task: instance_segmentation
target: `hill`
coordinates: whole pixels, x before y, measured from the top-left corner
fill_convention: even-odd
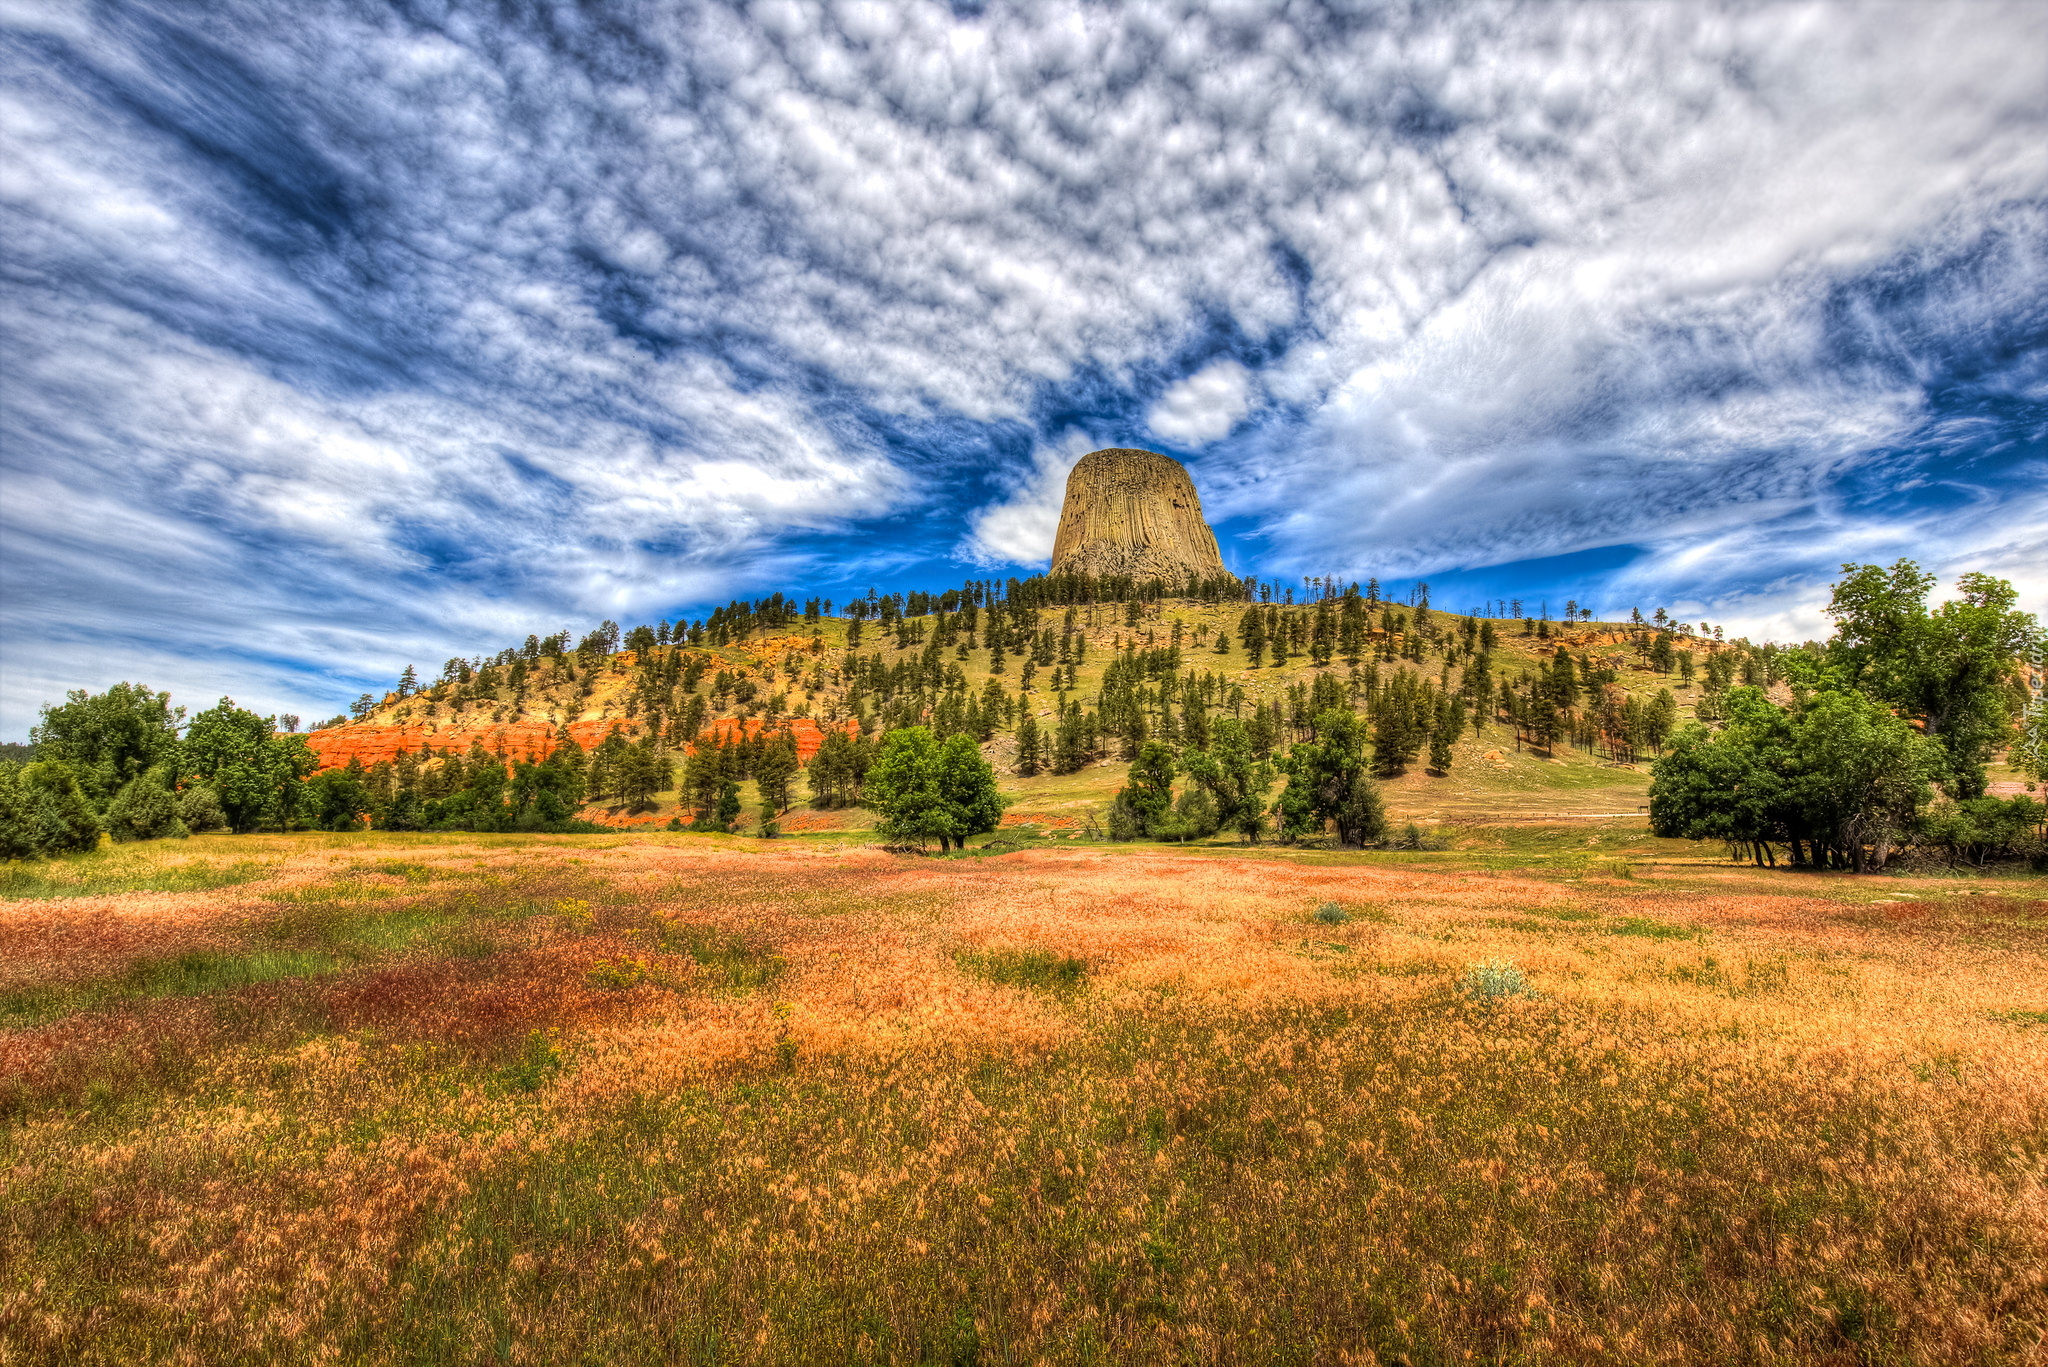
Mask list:
[[[1264,717],[1278,746],[1300,733],[1319,701],[1386,712],[1396,696],[1417,715],[1410,758],[1383,773],[1391,813],[1401,821],[1537,820],[1636,815],[1648,789],[1644,750],[1732,679],[1770,680],[1772,651],[1640,623],[1483,619],[1379,599],[1372,591],[1323,592],[1309,602],[1252,603],[1160,595],[1071,604],[1028,602],[1029,593],[973,586],[944,595],[873,599],[837,616],[781,598],[723,609],[705,621],[593,632],[573,651],[560,636],[484,659],[450,660],[436,680],[395,689],[361,707],[361,718],[308,736],[324,767],[483,752],[536,761],[567,740],[588,751],[612,735],[677,759],[693,753],[700,737],[792,729],[806,763],[827,730],[923,723],[977,734],[1012,803],[1005,823],[1057,833],[1082,830],[1120,786],[1137,736],[1177,741],[1218,716]],[[689,817],[672,785],[648,803],[600,799],[584,815],[611,824],[661,824]],[[854,829],[865,822],[859,810],[792,812],[783,829]],[[1035,729],[1048,753],[1063,722],[1078,733],[1078,755],[1020,755],[1020,733]],[[1435,771],[1422,754],[1432,733],[1456,730]],[[801,780],[793,795],[801,808],[814,796]]]

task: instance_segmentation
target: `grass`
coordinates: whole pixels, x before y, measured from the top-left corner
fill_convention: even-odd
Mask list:
[[[1608,934],[1656,940],[1683,940],[1700,938],[1701,932],[1697,927],[1673,924],[1639,916],[1617,918],[1605,928]]]
[[[195,996],[231,992],[257,984],[333,973],[339,965],[332,955],[313,951],[282,949],[233,952],[194,950],[164,958],[138,960],[117,978],[75,986],[20,987],[0,994],[0,1029],[18,1029],[76,1013],[154,998]]]
[[[245,859],[221,866],[201,859],[168,864],[154,851],[131,851],[116,847],[70,859],[0,865],[0,898],[17,899],[67,898],[130,892],[200,892],[247,883],[266,876],[270,869],[265,863]]]
[[[684,954],[708,975],[708,980],[720,990],[737,993],[751,993],[775,985],[787,971],[788,961],[770,947],[750,937],[713,926],[664,924],[658,929],[657,942],[664,952]]]
[[[1087,984],[1088,966],[1082,959],[1041,950],[1008,950],[966,951],[955,952],[954,961],[965,972],[994,984],[1063,996],[1080,991]]]
[[[1001,859],[942,861],[799,848],[734,854],[709,845],[577,846],[447,837],[337,850],[323,838],[267,844],[281,891],[81,924],[62,901],[17,901],[0,921],[6,982],[53,992],[0,1032],[0,1361],[808,1363],[1553,1362],[2028,1362],[2048,1329],[2048,1030],[2048,919],[2035,899],[1948,896],[1936,882],[1897,881],[1925,899],[1877,909],[1835,884],[1712,867],[1624,883],[1503,870],[1484,848],[1374,859],[1020,849]]]

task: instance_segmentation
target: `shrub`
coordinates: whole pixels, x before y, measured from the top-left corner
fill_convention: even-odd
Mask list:
[[[73,772],[59,761],[37,761],[24,766],[0,765],[0,859],[32,859],[84,852],[97,848],[101,829],[98,817],[84,796]]]
[[[1510,960],[1491,959],[1467,967],[1458,984],[1459,992],[1472,1000],[1490,1003],[1513,997],[1534,997],[1536,993],[1519,967]]]
[[[150,770],[138,776],[121,789],[108,809],[106,816],[107,829],[114,839],[122,842],[168,838],[185,838],[191,833],[179,816],[176,796],[167,787],[163,770]]]
[[[190,833],[196,833],[225,828],[227,820],[217,794],[212,785],[202,782],[195,782],[183,790],[179,797],[178,816]],[[386,827],[392,829],[412,829],[416,827],[395,825]]]
[[[1343,905],[1334,901],[1327,901],[1320,904],[1313,913],[1313,919],[1320,924],[1331,925],[1342,925],[1353,918]]]

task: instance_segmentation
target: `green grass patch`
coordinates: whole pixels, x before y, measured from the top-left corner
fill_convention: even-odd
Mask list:
[[[1082,960],[1042,950],[1008,950],[964,951],[954,953],[955,964],[963,971],[998,985],[1018,987],[1062,996],[1074,994],[1086,987],[1089,966]]]
[[[1529,918],[1497,917],[1488,919],[1483,923],[1490,928],[1517,931],[1528,933],[1551,934],[1567,928],[1558,924],[1558,920],[1590,918],[1558,918],[1554,920],[1542,920]]]
[[[2048,1026],[2048,1010],[2035,1011],[2015,1009],[1990,1014],[1992,1019],[2022,1026]]]
[[[168,865],[124,853],[105,852],[66,860],[9,863],[0,869],[0,899],[53,899],[130,892],[195,892],[242,884],[264,877],[269,866],[248,859],[223,866],[200,860]]]
[[[138,961],[119,977],[66,987],[31,987],[0,994],[0,1028],[25,1028],[81,1011],[152,998],[195,996],[234,991],[270,981],[328,975],[343,966],[334,955],[303,949],[272,949],[247,952],[196,950],[173,956]]]
[[[1532,906],[1524,909],[1529,916],[1545,918],[1548,920],[1572,923],[1592,922],[1598,919],[1598,912],[1567,903],[1553,906]]]
[[[1606,929],[1608,934],[1658,940],[1681,940],[1702,938],[1702,933],[1696,928],[1671,924],[1644,917],[1625,917],[1609,923]]]
[[[659,945],[664,953],[686,954],[708,975],[715,989],[745,994],[771,986],[786,973],[788,964],[783,956],[745,936],[712,927],[697,925],[668,925],[659,932]]]

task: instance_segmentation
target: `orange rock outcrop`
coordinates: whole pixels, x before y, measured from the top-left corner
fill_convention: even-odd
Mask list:
[[[396,758],[399,752],[466,755],[475,744],[510,761],[539,762],[554,750],[558,727],[539,722],[431,725],[426,723],[349,725],[311,732],[305,738],[317,758],[319,769],[346,766],[352,758],[366,767]],[[614,729],[636,739],[642,730],[633,723],[617,718],[572,722],[568,731],[585,751],[601,744]],[[777,727],[787,726],[796,738],[800,761],[807,764],[823,743],[824,729],[808,717],[776,722]],[[742,719],[723,718],[710,721],[705,730],[726,743],[737,737],[759,735],[765,726],[759,717]]]
[[[365,766],[395,759],[400,750],[417,755],[424,749],[433,754],[467,754],[475,743],[512,761],[537,762],[554,750],[558,727],[540,722],[431,724],[414,722],[383,724],[368,723],[335,727],[308,733],[306,740],[318,759],[318,768],[343,767],[353,758]],[[601,743],[613,729],[623,729],[630,738],[638,729],[621,719],[571,722],[569,731],[581,748],[590,749]]]

